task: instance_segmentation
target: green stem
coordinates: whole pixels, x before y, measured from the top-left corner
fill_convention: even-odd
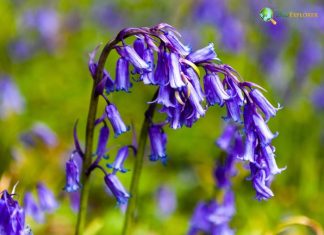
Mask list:
[[[122,31],[123,33],[118,34],[116,38],[108,42],[103,49],[99,58],[97,71],[96,72],[96,76],[94,80],[91,94],[86,129],[85,151],[81,173],[81,184],[82,184],[80,204],[77,221],[75,235],[79,235],[83,234],[85,224],[89,192],[90,184],[89,186],[90,173],[87,172],[92,163],[93,141],[94,132],[95,126],[95,121],[97,109],[99,98],[96,92],[96,88],[103,76],[103,72],[106,61],[109,54],[114,47],[125,38],[138,34],[149,33],[146,28],[131,28]]]
[[[124,223],[122,235],[127,235],[131,234],[131,230],[135,222],[136,212],[136,208],[138,196],[138,191],[140,179],[144,158],[145,153],[145,149],[147,138],[149,126],[153,117],[156,105],[157,104],[152,102],[145,113],[145,118],[143,122],[140,134],[138,148],[134,165],[131,183],[130,192],[131,198],[129,199],[126,213]],[[158,92],[156,92],[152,100],[156,99]]]

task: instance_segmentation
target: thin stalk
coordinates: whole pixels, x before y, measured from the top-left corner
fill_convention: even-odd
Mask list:
[[[127,210],[125,216],[124,224],[122,234],[127,235],[131,234],[131,230],[135,222],[137,201],[138,197],[138,191],[141,173],[144,159],[145,149],[146,144],[147,140],[149,126],[152,121],[156,105],[157,104],[152,102],[145,113],[145,118],[143,122],[140,134],[138,148],[134,165],[131,183],[130,192],[131,197],[128,202]],[[152,100],[156,99],[158,92],[156,92]]]
[[[93,81],[93,85],[90,100],[87,122],[86,127],[85,151],[81,173],[81,181],[82,187],[81,191],[80,206],[77,219],[75,235],[79,235],[83,234],[86,218],[88,199],[90,186],[89,184],[90,174],[88,174],[88,170],[92,163],[93,141],[94,132],[95,126],[95,122],[98,104],[99,98],[95,91],[97,86],[101,80],[103,76],[103,72],[106,61],[109,54],[114,47],[125,38],[132,36],[137,34],[148,33],[146,28],[131,28],[123,32],[119,33],[116,38],[108,42],[103,49],[99,58],[98,65],[95,78]]]

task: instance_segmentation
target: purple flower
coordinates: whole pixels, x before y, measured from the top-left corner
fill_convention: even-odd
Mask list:
[[[127,203],[130,196],[126,191],[124,187],[119,180],[115,174],[107,174],[104,178],[106,184],[115,197],[119,205],[120,204],[125,204]]]
[[[97,156],[102,157],[106,152],[106,146],[108,141],[109,135],[109,129],[105,124],[101,129],[100,131],[98,143],[97,150],[96,152]]]
[[[106,93],[109,94],[109,93],[114,91],[114,82],[111,78],[110,74],[104,68],[103,73],[103,77],[100,83],[98,84],[97,91],[98,94],[102,94],[103,89],[105,89]],[[99,48],[99,46],[97,46],[89,55],[88,67],[92,77],[94,80],[96,77],[97,70],[98,66],[98,64],[99,63],[95,62],[95,57],[96,53]]]
[[[250,163],[251,175],[252,184],[256,191],[256,199],[259,200],[265,200],[270,198],[274,196],[274,195],[270,188],[269,189],[270,183],[271,183],[270,178],[265,169],[262,169],[258,167],[253,163]]]
[[[81,188],[80,179],[80,175],[78,166],[72,155],[70,159],[66,162],[66,184],[64,188],[65,191],[68,192],[73,192],[77,191]]]
[[[24,207],[26,214],[31,216],[35,221],[39,223],[43,223],[44,221],[44,214],[42,210],[39,207],[33,197],[31,193],[30,192],[26,192],[28,193],[25,193],[24,199],[23,201]]]
[[[215,44],[211,43],[209,45],[203,48],[193,52],[186,57],[186,58],[194,63],[200,63],[212,60],[219,60],[216,53],[215,53],[214,49],[214,45]]]
[[[226,92],[224,88],[222,83],[216,73],[209,73],[204,76],[204,86],[206,98],[206,100],[209,106],[214,106],[212,105],[218,104],[221,106],[223,105],[225,100],[229,100],[231,98]]]
[[[37,189],[39,204],[41,209],[50,213],[57,209],[58,205],[58,203],[55,198],[53,194],[44,184],[40,183],[37,184]]]
[[[13,199],[13,198],[12,194],[11,196],[6,190],[2,192],[2,195],[0,199],[0,234],[6,234],[10,235],[21,234],[27,235],[32,233],[28,233],[27,229],[25,229],[25,214],[24,210],[20,207],[17,201]]]
[[[119,149],[116,157],[114,162],[111,164],[107,164],[108,167],[114,169],[113,173],[115,174],[118,171],[125,173],[128,170],[124,168],[124,163],[127,158],[129,154],[129,146],[125,146]]]
[[[234,125],[227,125],[224,130],[221,136],[217,139],[216,143],[218,146],[219,147],[226,152],[230,152],[230,149],[231,145],[234,135],[237,130],[236,126]]]
[[[172,54],[168,54],[167,59],[168,57],[168,69],[170,86],[173,88],[180,88],[185,86],[185,83],[182,81],[180,68],[179,57],[174,53],[170,53]]]
[[[109,120],[112,126],[116,137],[121,134],[129,130],[129,127],[126,126],[121,118],[120,114],[115,105],[111,104],[106,107],[106,113]]]
[[[226,191],[222,204],[220,204],[213,200],[207,203],[203,202],[198,203],[195,210],[191,220],[190,231],[189,229],[188,235],[198,235],[200,231],[209,234],[214,234],[213,232],[220,232],[215,234],[222,235],[229,234],[233,234],[232,230],[228,229],[228,224],[235,213],[234,200],[234,194],[230,191]],[[225,233],[219,233],[223,231]]]
[[[183,56],[187,56],[190,52],[191,51],[190,47],[183,45],[182,43],[175,34],[174,32],[170,31],[169,31],[165,33],[165,36],[168,40],[173,50],[174,50],[179,54]]]
[[[263,119],[260,115],[254,114],[252,117],[258,135],[262,143],[262,144],[267,145],[271,142],[271,140],[277,136],[278,136],[278,132],[277,132],[274,134],[272,133],[267,125]]]
[[[154,76],[154,80],[153,84],[157,84],[163,86],[164,86],[169,82],[169,78],[168,59],[169,61],[168,57],[169,57],[167,52],[160,46],[160,49],[158,53],[156,70],[155,71]]]
[[[280,109],[280,105],[278,108],[273,107],[271,104],[263,95],[258,89],[253,89],[249,94],[253,101],[261,110],[264,113],[265,117],[265,121],[267,122],[270,118],[275,116],[277,111]]]
[[[177,201],[176,196],[174,192],[170,187],[166,186],[163,186],[159,187],[156,193],[156,197],[158,206],[158,213],[163,216],[166,217],[172,214],[176,208],[177,206]]]
[[[162,84],[159,88],[159,90],[157,98],[152,102],[158,102],[156,103],[161,104],[165,107],[175,107],[175,102],[176,102],[174,94],[174,90],[168,85],[163,86]]]
[[[138,38],[134,41],[133,45],[134,49],[138,55],[142,58],[144,57],[144,53],[146,46],[145,41],[143,37],[136,37]]]
[[[190,67],[184,70],[184,72],[195,90],[197,94],[199,101],[203,101],[205,96],[203,92],[201,87],[199,78],[195,71]]]
[[[149,71],[150,67],[150,65],[145,62],[137,53],[133,47],[126,45],[127,46],[120,47],[116,47],[116,49],[121,56],[129,61],[134,67],[136,71],[137,72],[141,74],[145,71]]]
[[[130,82],[129,71],[129,63],[126,59],[121,57],[121,58],[118,59],[116,67],[116,75],[115,86],[117,91],[122,90],[128,92],[132,85]]]
[[[10,116],[11,113],[16,113],[18,114],[23,112],[25,107],[24,100],[15,84],[14,83],[9,77],[5,76],[1,76],[0,81],[0,119],[4,119]]]
[[[152,49],[148,48],[147,50],[146,48],[143,54],[143,58],[149,66],[149,71],[145,71],[141,76],[141,80],[143,80],[143,83],[146,84],[155,84],[153,68],[154,68],[154,54]]]
[[[163,163],[165,163],[167,155],[166,154],[166,149],[167,137],[163,130],[161,125],[154,125],[154,124],[149,127],[149,137],[151,145],[151,149],[150,160],[152,161],[156,161],[160,159],[161,159]]]

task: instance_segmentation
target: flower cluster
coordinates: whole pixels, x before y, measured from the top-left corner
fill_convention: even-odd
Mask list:
[[[55,198],[52,192],[42,183],[38,183],[36,187],[37,189],[38,201],[38,205],[36,202],[33,197],[31,192],[26,192],[24,198],[24,203],[23,201],[25,211],[27,215],[30,215],[36,222],[40,223],[44,222],[44,212],[51,213],[57,209],[58,205],[58,203]]]
[[[112,169],[112,173],[107,173],[106,169],[99,164],[101,159],[104,158],[108,159],[107,153],[108,149],[106,148],[108,141],[110,132],[105,119],[107,118],[110,122],[116,136],[128,130],[128,129],[121,118],[119,112],[113,104],[107,105],[105,114],[95,122],[98,124],[103,123],[99,133],[98,143],[95,155],[96,159],[89,168],[86,173],[88,174],[96,168],[98,168],[103,171],[105,184],[114,196],[119,204],[125,204],[130,196],[116,175],[117,171],[124,173],[128,171],[124,167],[124,163],[129,154],[129,149],[132,149],[135,154],[137,149],[132,145],[120,147],[114,162],[107,164],[107,168]],[[82,164],[84,153],[79,142],[77,135],[77,122],[74,128],[74,139],[75,149],[66,163],[66,183],[64,190],[69,193],[74,193],[79,191],[82,186],[80,182],[80,179]],[[73,204],[75,200],[72,200],[73,209],[77,207]],[[78,197],[78,193],[73,195]]]
[[[25,214],[24,209],[20,207],[18,203],[13,197],[14,195],[5,190],[5,191],[1,192],[0,205],[0,234],[15,235],[31,235],[32,233],[29,227],[25,225]]]
[[[168,124],[173,130],[184,126],[190,127],[199,119],[204,116],[208,109],[216,104],[227,109],[227,115],[224,119],[243,127],[245,136],[240,136],[242,149],[230,154],[238,158],[250,162],[251,178],[259,199],[267,199],[273,195],[268,187],[272,176],[282,171],[277,166],[274,159],[274,148],[271,144],[271,140],[278,135],[272,133],[266,124],[270,117],[275,116],[278,108],[273,107],[261,92],[262,88],[251,82],[241,81],[240,76],[230,65],[222,64],[216,54],[212,43],[201,49],[194,51],[179,40],[180,34],[170,25],[162,23],[153,27],[127,28],[121,31],[113,41],[104,48],[103,53],[115,50],[119,56],[116,63],[116,78],[112,78],[107,70],[102,69],[102,58],[97,62],[95,58],[98,47],[89,54],[89,69],[96,86],[94,91],[96,96],[102,96],[107,104],[103,115],[95,121],[95,127],[102,123],[96,154],[97,158],[83,173],[89,174],[94,168],[100,168],[105,174],[105,183],[114,195],[119,203],[126,203],[129,195],[117,178],[116,173],[125,171],[123,164],[128,155],[128,146],[123,147],[119,150],[114,163],[106,165],[113,170],[108,174],[104,168],[99,165],[100,160],[105,156],[109,132],[107,121],[109,121],[116,137],[130,129],[123,121],[117,107],[109,101],[107,95],[115,91],[130,92],[132,88],[131,80],[158,87],[154,99],[150,102],[150,106],[161,105],[160,112],[166,114],[166,120],[162,123],[153,123],[151,112],[146,112],[146,118],[149,122],[148,134],[151,145],[150,160],[166,162],[166,149],[167,137],[162,127]],[[81,185],[79,168],[72,155],[66,166],[67,178],[66,191],[71,192],[79,190]],[[74,131],[75,147],[75,153],[83,159],[84,155],[76,135],[76,126]],[[132,44],[128,44],[123,40],[131,36],[137,36]],[[218,184],[227,184],[219,180]]]
[[[213,199],[207,202],[199,202],[195,210],[191,221],[191,225],[188,234],[194,235],[201,231],[211,234],[227,235],[234,234],[234,231],[228,225],[235,213],[235,206],[234,195],[232,191],[231,179],[235,174],[235,164],[238,155],[242,154],[244,148],[243,147],[242,139],[239,134],[237,126],[229,123],[226,127],[222,135],[217,139],[216,143],[228,156],[221,156],[225,159],[218,159],[213,173],[215,182],[218,189],[222,190],[223,198],[222,202],[220,203]]]

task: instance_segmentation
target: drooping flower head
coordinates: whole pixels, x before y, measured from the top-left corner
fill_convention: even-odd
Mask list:
[[[9,194],[8,191],[4,190],[6,191],[1,192],[0,205],[0,234],[17,235],[15,234],[24,235],[30,235],[32,234],[30,230],[26,227],[25,226],[25,214],[24,209],[20,207],[18,203],[13,197],[13,195]]]

